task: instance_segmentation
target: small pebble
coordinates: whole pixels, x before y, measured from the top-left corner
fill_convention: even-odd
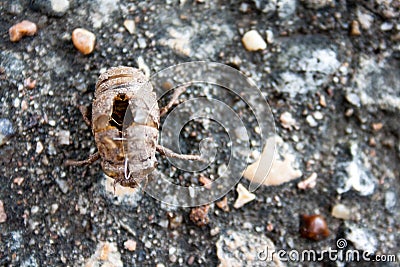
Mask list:
[[[37,206],[33,206],[31,209],[31,214],[35,214],[39,211],[39,207]]]
[[[51,205],[51,212],[50,210],[51,214],[55,214],[57,211],[59,207],[60,206],[56,203],[55,203]]]
[[[36,145],[36,152],[37,154],[41,154],[43,152],[44,148],[43,144],[39,141],[38,141]]]
[[[82,54],[87,55],[91,53],[94,49],[96,40],[96,36],[91,32],[85,29],[81,28],[76,28],[72,33],[72,41],[74,45]]]
[[[130,34],[134,34],[136,29],[136,26],[134,20],[130,20],[129,19],[125,20],[123,24],[126,29]]]
[[[248,203],[252,201],[256,198],[256,195],[252,193],[251,193],[240,183],[239,183],[236,190],[238,194],[238,196],[234,204],[234,208],[237,209],[241,208],[243,206]]]
[[[265,50],[267,48],[267,44],[266,43],[260,34],[255,30],[251,30],[247,32],[243,35],[242,42],[246,50],[251,51]]]
[[[212,236],[216,236],[218,233],[219,235],[220,229],[219,227],[214,227],[216,228],[212,228],[210,231],[210,235]]]
[[[306,120],[310,127],[316,127],[318,124],[316,120],[315,120],[313,116],[309,115],[306,117]]]
[[[139,48],[144,49],[147,47],[146,39],[142,37],[140,38],[138,38],[137,43],[138,41]]]
[[[15,131],[12,125],[11,121],[5,118],[0,118],[0,146],[6,143],[9,138],[15,133]]]
[[[360,98],[357,94],[353,93],[347,93],[345,97],[348,102],[353,105],[357,107],[360,107],[361,106],[361,102]]]
[[[183,221],[183,219],[182,215],[178,214],[168,213],[169,223],[169,228],[171,229],[175,229],[180,227]]]
[[[13,106],[17,109],[21,107],[20,106],[21,100],[19,98],[15,98],[13,102]]]
[[[69,145],[70,143],[70,132],[67,130],[60,130],[58,133],[58,141],[60,145]]]
[[[370,29],[373,24],[374,20],[374,18],[371,14],[367,13],[364,13],[360,10],[357,11],[357,15],[358,21],[359,21],[362,28],[366,30]]]
[[[37,31],[37,27],[36,24],[27,20],[23,20],[23,21],[12,26],[9,30],[10,41],[15,42],[17,42],[23,38],[21,37],[27,36],[31,36],[35,35]]]
[[[0,223],[4,223],[7,219],[7,216],[5,212],[3,203],[0,199]]]
[[[330,233],[326,222],[324,218],[320,215],[302,215],[301,217],[300,228],[300,233],[302,237],[317,241],[321,240],[329,236]]]
[[[272,30],[267,30],[266,33],[266,40],[268,44],[272,44],[274,41],[274,35]]]
[[[203,206],[192,208],[190,215],[190,220],[196,225],[200,227],[201,227],[208,224],[209,220],[208,213],[209,209],[209,205],[205,205]]]
[[[133,239],[128,239],[128,240],[124,242],[124,245],[125,249],[129,250],[130,251],[135,251],[136,249],[136,245],[137,245],[136,241],[132,240]]]
[[[383,31],[389,31],[393,29],[393,24],[391,23],[385,22],[381,24],[380,29]]]
[[[372,128],[374,131],[378,131],[382,129],[383,125],[383,123],[373,123],[372,126]]]
[[[320,98],[319,103],[322,107],[326,107],[327,106],[325,96],[324,95],[320,95]]]
[[[283,128],[291,130],[294,128],[297,129],[299,128],[297,124],[297,122],[292,116],[292,114],[286,111],[287,112],[283,112],[280,117],[280,121]]]
[[[336,204],[332,209],[332,216],[336,218],[341,219],[347,220],[350,219],[350,212],[349,208],[342,204]]]
[[[21,186],[22,182],[23,184],[24,178],[22,177],[16,177],[15,179],[14,177],[13,183],[18,184],[16,185]]]
[[[32,9],[51,16],[61,17],[62,16],[66,13],[70,6],[70,0],[34,0],[36,1],[31,1],[31,5]]]
[[[22,100],[21,103],[21,110],[25,111],[26,110],[27,110],[29,106],[28,107],[28,102],[26,100]]]
[[[24,87],[28,89],[34,89],[36,85],[36,80],[35,80],[30,77],[28,77],[28,78],[24,80]]]
[[[357,20],[353,20],[351,23],[350,30],[350,35],[353,36],[360,36],[361,34],[360,26],[358,21]]]
[[[392,210],[396,205],[397,200],[396,193],[392,191],[387,191],[385,194],[385,207],[388,211],[392,211]]]
[[[251,10],[248,3],[245,3],[243,1],[239,7],[239,10],[240,12],[245,13],[249,12]]]
[[[188,265],[192,265],[193,264],[195,260],[195,256],[193,255],[191,255],[188,260],[187,263]]]
[[[62,192],[65,194],[67,193],[69,189],[68,184],[64,179],[63,179],[56,178],[56,182]]]
[[[223,199],[217,202],[216,203],[217,207],[226,212],[229,212],[230,211],[228,203],[228,200],[226,196]]]
[[[212,187],[212,183],[213,181],[202,175],[200,175],[199,180],[199,181],[206,189],[210,190]]]
[[[303,190],[307,189],[311,189],[315,187],[316,185],[317,173],[315,172],[313,172],[307,179],[298,183],[297,186],[299,189],[303,189]]]
[[[322,120],[323,118],[323,114],[321,112],[317,111],[313,113],[313,117],[317,120]]]

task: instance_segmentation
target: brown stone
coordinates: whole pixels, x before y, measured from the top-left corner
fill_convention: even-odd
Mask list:
[[[27,20],[24,20],[12,26],[9,30],[10,41],[15,42],[17,42],[23,38],[21,37],[28,36],[32,36],[37,33],[37,28],[36,24],[32,22]]]
[[[74,45],[82,54],[87,55],[91,53],[94,49],[96,38],[96,36],[91,32],[85,29],[81,28],[76,28],[72,33],[72,40]]]

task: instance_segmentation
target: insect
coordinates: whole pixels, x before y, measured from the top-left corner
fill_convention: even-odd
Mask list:
[[[173,157],[188,160],[201,160],[201,156],[178,154],[158,144],[160,117],[166,114],[186,88],[182,87],[175,89],[170,101],[165,108],[159,109],[155,92],[145,76],[140,70],[130,67],[119,66],[111,68],[101,75],[96,84],[95,95],[92,105],[92,115],[90,120],[87,115],[87,110],[80,108],[86,123],[91,126],[98,151],[84,161],[67,160],[65,164],[69,166],[79,166],[91,164],[100,159],[102,168],[105,174],[114,179],[114,185],[120,183],[122,186],[136,188],[142,181],[147,179],[149,174],[155,170],[157,163],[155,155],[156,151],[167,157]]]

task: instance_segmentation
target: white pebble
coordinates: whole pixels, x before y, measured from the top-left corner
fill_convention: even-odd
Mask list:
[[[337,204],[333,207],[332,212],[332,216],[336,218],[347,220],[350,219],[350,211],[345,205],[341,204]]]
[[[267,44],[266,43],[260,34],[255,30],[251,30],[247,32],[246,32],[243,37],[242,40],[243,44],[246,49],[246,50],[251,51],[265,50],[267,48]]]
[[[38,154],[42,153],[42,152],[44,148],[43,144],[39,141],[38,141],[36,145],[36,153]]]
[[[13,105],[15,108],[19,108],[20,106],[21,101],[20,100],[19,98],[15,98],[14,101]]]
[[[306,120],[310,127],[316,127],[318,124],[316,120],[310,115],[309,114],[306,118]]]
[[[132,20],[127,20],[129,19],[125,20],[123,24],[124,26],[130,34],[134,34],[136,29],[136,26],[134,21]]]
[[[266,33],[266,39],[268,44],[272,44],[274,41],[274,35],[272,31],[273,30],[267,30]]]
[[[31,209],[31,214],[35,214],[39,211],[39,207],[37,206],[33,206]]]
[[[393,25],[392,23],[384,22],[383,24],[382,22],[380,29],[383,31],[389,31],[393,29]]]
[[[241,207],[250,202],[254,200],[256,196],[248,191],[243,185],[239,183],[237,187],[238,198],[236,200],[234,204],[234,208],[237,209],[241,208]]]
[[[315,112],[314,112],[313,116],[316,120],[320,120],[323,119],[323,114],[321,112],[317,111]]]

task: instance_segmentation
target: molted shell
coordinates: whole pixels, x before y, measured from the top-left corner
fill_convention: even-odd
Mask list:
[[[96,143],[98,149],[102,159],[102,167],[105,173],[111,177],[118,179],[125,186],[134,186],[146,177],[151,172],[154,170],[156,162],[155,154],[158,141],[159,111],[156,96],[151,85],[142,72],[137,69],[128,67],[116,67],[108,70],[100,76],[96,85],[95,97],[92,108],[92,128]],[[132,179],[121,181],[125,176],[125,163],[126,159]]]

